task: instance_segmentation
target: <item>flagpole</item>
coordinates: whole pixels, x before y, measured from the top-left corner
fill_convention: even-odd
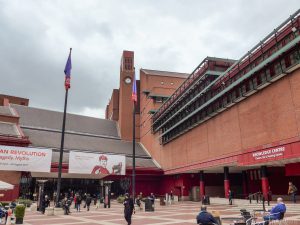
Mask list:
[[[136,142],[135,137],[135,100],[133,103],[133,162],[132,179],[132,190],[133,202],[135,202],[135,175],[136,177],[135,170],[135,140]]]
[[[57,186],[56,199],[56,207],[60,206],[59,205],[60,192],[61,186],[61,182],[62,164],[63,157],[64,141],[65,133],[66,115],[67,107],[68,93],[68,89],[70,88],[65,85],[65,94],[64,111],[63,117],[62,130],[61,140],[60,153],[59,161],[58,176]],[[71,47],[70,49],[70,53],[69,57],[70,57],[72,49]]]
[[[135,144],[136,140],[135,133],[135,115],[137,99],[137,91],[136,82],[135,71],[135,67],[134,70],[134,74],[132,95],[133,105],[133,137],[132,141],[133,145],[133,151],[132,153],[133,157],[133,161],[132,166],[133,164],[132,175],[132,194],[133,202],[135,202],[135,180],[136,176],[135,165]]]

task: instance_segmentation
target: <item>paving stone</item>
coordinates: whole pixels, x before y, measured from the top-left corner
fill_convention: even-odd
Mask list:
[[[71,206],[71,215],[52,216],[50,217],[43,215],[38,212],[26,212],[24,220],[25,221],[24,225],[100,225],[125,225],[127,224],[124,218],[123,210],[123,205],[112,200],[111,208],[104,208],[96,209],[93,205],[90,211],[86,211],[86,209],[82,209],[82,211],[78,212]],[[187,225],[196,223],[196,217],[200,209],[200,202],[180,202],[173,205],[163,206],[155,205],[155,212],[146,212],[138,210],[135,213],[132,218],[132,225]],[[207,205],[208,211],[214,210],[219,212],[222,218],[240,217],[239,207],[235,206],[221,205]],[[300,223],[300,205],[289,209],[285,216],[285,219],[291,219]],[[228,225],[233,223],[233,221],[224,219],[222,222],[223,225]]]

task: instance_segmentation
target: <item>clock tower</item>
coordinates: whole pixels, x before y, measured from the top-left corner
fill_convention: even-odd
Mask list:
[[[134,73],[134,52],[132,51],[128,51],[124,50],[122,55],[120,69],[120,79],[119,102],[119,122],[118,120],[120,130],[121,138],[125,140],[132,140],[133,120],[133,103],[131,98],[132,92],[132,85]]]

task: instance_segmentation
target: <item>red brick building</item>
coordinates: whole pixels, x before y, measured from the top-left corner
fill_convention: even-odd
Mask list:
[[[20,98],[13,97],[4,95],[0,95],[0,145],[5,145],[20,146],[25,147],[29,145],[30,143],[28,136],[24,135],[19,122],[20,118],[18,114],[14,109],[9,106],[9,98],[12,102],[24,105],[28,105],[28,99]],[[1,191],[1,194],[5,194],[4,195],[1,200],[16,199],[19,195],[19,188],[21,176],[21,172],[11,171],[0,172],[0,180],[7,182],[14,185],[14,189],[7,191]]]
[[[139,108],[136,119],[138,139],[154,160],[158,162],[164,172],[161,189],[157,190],[160,194],[173,190],[177,194],[187,198],[200,186],[200,195],[207,194],[211,196],[227,196],[229,188],[235,191],[237,197],[245,198],[248,194],[262,191],[265,196],[270,189],[276,195],[286,195],[289,180],[300,186],[300,170],[299,107],[300,103],[299,92],[300,88],[299,84],[300,74],[299,66],[300,54],[299,44],[300,38],[299,31],[300,23],[299,10],[293,16],[285,21],[258,44],[252,48],[238,60],[232,60],[208,57],[202,61],[190,75],[170,72],[141,69],[139,85]],[[126,84],[126,76],[132,78],[134,61],[133,52],[124,51],[122,59],[120,81],[119,98],[119,117],[115,117],[121,131],[121,137],[130,140],[132,133],[131,121],[132,103],[130,103],[131,85]],[[110,102],[107,107],[107,115],[112,115],[112,109],[118,109],[113,105],[116,101],[117,96],[113,94]],[[122,70],[126,66],[126,62],[131,63],[127,70]],[[123,118],[128,118],[126,126]],[[125,95],[126,104],[122,103]]]

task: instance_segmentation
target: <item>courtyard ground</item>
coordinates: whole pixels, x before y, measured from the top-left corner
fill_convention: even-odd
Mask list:
[[[56,216],[48,216],[42,215],[38,212],[33,212],[27,211],[24,220],[24,225],[100,225],[123,225],[127,224],[123,216],[123,205],[113,201],[110,208],[103,208],[97,209],[93,206],[89,212],[88,212],[83,208],[80,213],[75,211],[74,207],[72,207],[70,215]],[[200,202],[179,202],[175,204],[166,206],[160,206],[156,202],[155,208],[155,212],[147,212],[136,210],[136,214],[133,215],[133,225],[151,225],[149,224],[158,225],[182,225],[197,224],[195,219],[200,209]],[[239,208],[241,207],[224,205],[208,205],[208,211],[215,210],[219,211],[223,225],[228,225],[233,223],[232,217],[240,217]],[[292,205],[294,204],[287,204],[287,211],[285,218],[289,220],[292,220],[295,225],[300,224],[300,204]]]

